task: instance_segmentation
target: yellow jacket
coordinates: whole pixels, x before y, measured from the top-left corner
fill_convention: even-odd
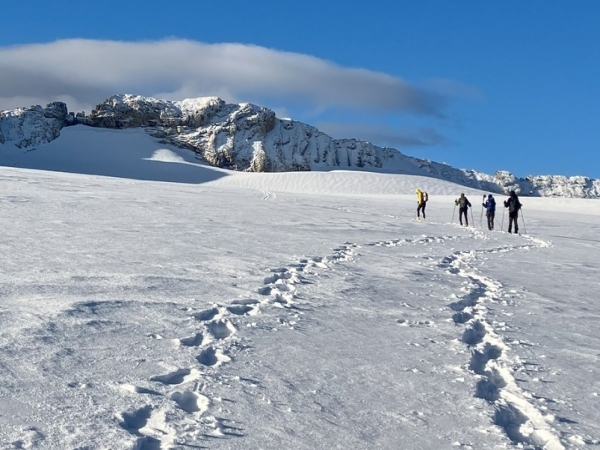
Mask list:
[[[419,189],[416,189],[417,199],[418,204],[420,204],[424,202],[424,196],[423,192]]]

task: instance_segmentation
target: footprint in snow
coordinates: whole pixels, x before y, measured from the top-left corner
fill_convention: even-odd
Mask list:
[[[201,352],[197,359],[202,365],[209,366],[216,366],[223,362],[226,362],[230,360],[230,358],[222,353],[221,351],[212,347],[208,347]]]
[[[273,289],[282,292],[295,292],[296,290],[296,288],[292,285],[281,283],[276,283]]]
[[[233,305],[247,305],[245,306],[251,305],[255,305],[261,302],[255,299],[236,299],[238,300],[234,300],[230,303]]]
[[[244,315],[254,311],[258,308],[246,305],[233,305],[227,307],[227,310],[231,313],[235,315]]]
[[[473,346],[478,344],[483,341],[483,339],[487,333],[486,327],[483,322],[476,320],[478,321],[473,322],[470,327],[464,330],[463,334],[462,339],[465,344]]]
[[[264,286],[266,287],[259,288],[257,292],[261,295],[267,296],[271,294],[272,288],[271,286]]]
[[[236,330],[234,326],[231,322],[223,320],[212,322],[206,325],[209,331],[216,339],[224,339],[228,337],[232,334],[236,332]]]
[[[197,378],[197,372],[191,369],[181,369],[179,370],[165,375],[153,376],[150,380],[162,383],[168,385],[178,385],[183,383]]]
[[[207,411],[209,406],[210,402],[208,398],[200,394],[190,391],[186,391],[182,392],[176,392],[171,395],[171,399],[176,403],[178,407],[185,411],[189,413],[200,412],[201,414]]]
[[[157,439],[152,437],[146,436],[138,441],[134,450],[161,450],[162,446],[161,442]]]
[[[226,308],[229,312],[235,315],[241,315],[250,314],[250,313],[254,314],[258,312],[258,307],[259,301],[254,299],[240,299],[232,301],[231,305]]]
[[[293,296],[289,294],[285,294],[277,293],[273,296],[273,302],[277,305],[281,307],[289,308],[293,308],[294,307]]]
[[[203,341],[203,335],[200,333],[196,333],[195,335],[187,338],[180,339],[179,341],[182,346],[191,347],[197,347],[201,345]]]
[[[153,408],[149,405],[130,413],[125,412],[121,414],[121,421],[119,424],[122,428],[134,434],[137,434],[141,428],[145,427],[151,415]]]
[[[490,360],[495,360],[501,357],[503,352],[502,348],[496,345],[488,343],[481,349],[477,349],[472,352],[471,360],[469,364],[469,368],[477,374],[481,375],[485,375],[486,366]]]
[[[279,282],[295,283],[299,283],[301,280],[297,273],[295,271],[293,272],[286,269],[282,271],[282,269],[276,269],[271,272],[275,272],[271,277],[267,277],[263,280],[263,284],[273,284]]]
[[[213,319],[219,312],[218,308],[212,308],[210,309],[204,310],[194,314],[194,318],[199,321],[208,321]]]
[[[122,390],[129,392],[139,394],[144,394],[157,396],[161,396],[162,394],[156,391],[149,389],[141,387],[139,387],[127,384],[125,384],[120,386]]]
[[[464,324],[466,323],[473,318],[473,314],[470,314],[472,313],[465,311],[461,311],[463,312],[458,312],[454,314],[453,314],[452,318],[455,324]]]

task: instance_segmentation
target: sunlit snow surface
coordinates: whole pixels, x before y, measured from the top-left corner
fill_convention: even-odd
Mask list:
[[[599,448],[600,442],[599,228],[600,204],[594,200],[525,198],[521,236],[499,232],[509,219],[498,210],[496,232],[480,229],[482,193],[429,178],[354,172],[271,174],[239,174],[204,167],[183,151],[158,145],[138,129],[124,141],[111,130],[90,130],[85,139],[68,135],[26,154],[0,145],[3,161],[72,173],[0,167],[1,266],[0,335],[0,448],[55,449],[382,449],[566,449]],[[452,199],[463,190],[475,206],[471,221],[477,228],[458,227]],[[414,222],[416,186],[429,192],[428,222]]]

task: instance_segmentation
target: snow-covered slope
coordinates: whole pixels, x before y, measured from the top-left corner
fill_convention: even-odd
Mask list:
[[[32,158],[60,148],[60,141],[91,136],[103,145],[84,150],[85,158],[128,137],[139,156],[118,162],[127,168],[138,162],[138,179],[152,165],[228,175],[200,185],[146,181],[0,167],[2,265],[0,269],[0,450],[37,450],[342,449],[424,450],[465,449],[595,450],[600,444],[600,379],[598,371],[600,305],[593,294],[597,289],[600,202],[578,199],[528,198],[520,218],[524,236],[502,233],[502,212],[496,215],[497,232],[457,226],[453,198],[441,194],[458,186],[436,178],[360,172],[242,173],[195,165],[136,129],[119,131],[79,126],[65,129],[59,139],[29,154]],[[426,222],[414,222],[415,196],[357,195],[366,184],[372,194],[402,187],[432,183]],[[479,225],[480,205],[476,205],[474,222]],[[301,188],[314,191],[307,194],[291,193]]]
[[[228,104],[216,97],[189,99],[176,102],[132,95],[115,95],[100,104],[88,115],[66,115],[66,106],[56,102],[43,111],[40,107],[4,112],[0,119],[0,142],[12,143],[19,149],[36,147],[57,138],[59,134],[61,118],[64,125],[82,124],[96,128],[122,129],[127,128],[143,128],[163,145],[191,150],[199,160],[215,167],[238,171],[261,172],[356,170],[383,173],[427,176],[448,181],[475,189],[499,193],[515,190],[522,195],[600,198],[600,181],[583,177],[541,176],[517,178],[509,172],[501,171],[491,175],[471,170],[458,169],[448,165],[407,156],[392,148],[384,148],[356,139],[333,139],[312,126],[292,120],[276,118],[274,111],[248,103]],[[55,159],[57,155],[56,150],[46,159],[54,170],[73,171],[73,165],[65,160],[65,168],[61,169]],[[104,155],[105,150],[95,157],[103,161],[102,166],[111,166],[110,158],[115,156]],[[6,155],[10,152],[0,146],[0,163],[8,165]],[[89,143],[81,141],[79,146],[88,147]],[[25,167],[29,167],[25,158],[20,158]],[[111,175],[123,176],[122,171],[117,171]],[[59,140],[60,145],[72,145]],[[85,173],[98,173],[87,170],[81,169]]]

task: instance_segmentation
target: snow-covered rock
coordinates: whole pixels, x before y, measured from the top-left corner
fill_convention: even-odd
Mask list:
[[[175,102],[131,95],[115,95],[98,105],[88,118],[87,123],[92,126],[113,128],[152,127],[154,136],[180,146],[192,149],[211,165],[242,171],[268,171],[272,172],[310,170],[322,170],[338,168],[383,168],[385,161],[401,158],[401,154],[393,149],[381,148],[366,142],[354,139],[335,140],[311,126],[297,121],[277,118],[274,112],[266,108],[247,103],[237,104],[228,104],[216,97],[189,99]]]
[[[310,125],[289,119],[279,119],[271,109],[247,103],[229,104],[217,97],[205,97],[180,101],[171,101],[131,95],[114,95],[98,105],[89,115],[68,113],[65,103],[54,102],[43,109],[39,106],[2,112],[0,116],[0,144],[11,141],[19,148],[34,147],[57,138],[62,126],[81,124],[96,127],[117,129],[143,127],[153,136],[164,142],[194,151],[197,156],[213,166],[241,171],[258,172],[277,172],[346,169],[424,175],[449,181],[468,187],[496,193],[507,193],[513,190],[523,196],[553,196],[587,198],[600,198],[600,181],[583,177],[548,176],[532,176],[518,178],[508,171],[499,171],[491,175],[472,170],[460,169],[444,164],[405,155],[395,149],[380,147],[358,139],[334,139]]]
[[[58,137],[67,117],[68,113],[66,104],[61,102],[51,102],[45,109],[38,105],[27,108],[21,108],[0,112],[0,144],[10,142],[19,148],[26,148],[35,147],[52,141]]]
[[[531,176],[526,179],[533,187],[533,195],[559,197],[584,198],[600,198],[600,180],[581,176],[571,176],[573,177],[545,175],[546,176]]]

